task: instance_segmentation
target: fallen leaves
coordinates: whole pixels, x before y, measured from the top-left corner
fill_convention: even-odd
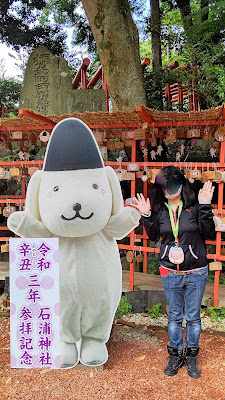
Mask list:
[[[45,368],[41,369],[41,370],[40,374],[43,375],[41,374],[45,374],[51,371],[53,369],[48,368]]]
[[[105,390],[109,389],[108,383],[106,382],[104,382],[104,389],[107,389]]]
[[[93,378],[94,377],[94,373],[92,369],[90,373],[90,378]]]
[[[122,319],[118,319],[116,322],[117,324],[126,325],[124,326],[134,327],[136,325],[135,322],[126,321]]]
[[[143,356],[135,357],[134,360],[139,362],[140,361],[144,360],[146,357],[146,355],[141,355]]]

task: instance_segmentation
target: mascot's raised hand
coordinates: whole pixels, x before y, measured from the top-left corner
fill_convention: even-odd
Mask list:
[[[139,224],[140,213],[135,209],[123,206],[123,200],[119,182],[114,170],[110,167],[105,167],[97,144],[91,130],[81,121],[74,118],[68,118],[58,123],[53,130],[46,152],[43,169],[32,176],[28,186],[25,211],[12,213],[8,220],[8,227],[17,234],[23,237],[59,237],[60,295],[60,320],[61,368],[70,368],[80,361],[84,364],[90,366],[103,364],[107,361],[108,355],[105,344],[109,337],[115,312],[121,296],[121,286],[122,276],[119,252],[115,238],[119,239],[125,236]],[[80,360],[76,343],[81,339]]]

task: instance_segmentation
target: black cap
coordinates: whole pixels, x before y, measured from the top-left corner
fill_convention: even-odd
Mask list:
[[[98,147],[91,131],[81,120],[74,118],[68,118],[59,122],[55,127],[52,133],[45,157],[44,171],[56,171],[77,170],[101,168],[104,166]]]

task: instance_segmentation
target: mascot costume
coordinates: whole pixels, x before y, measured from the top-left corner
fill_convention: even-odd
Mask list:
[[[121,279],[122,272],[119,253],[115,238],[120,239],[124,237],[139,224],[139,212],[131,207],[124,207],[119,181],[113,169],[109,166],[105,167],[97,144],[91,131],[80,119],[69,118],[61,121],[55,126],[48,144],[42,171],[38,170],[31,178],[28,186],[25,211],[12,213],[8,220],[8,228],[23,238],[40,238],[59,237],[60,295],[60,356],[61,368],[70,368],[80,362],[88,366],[96,366],[104,364],[108,358],[108,352],[105,344],[109,338],[115,312],[121,297]],[[81,340],[79,357],[76,343]]]

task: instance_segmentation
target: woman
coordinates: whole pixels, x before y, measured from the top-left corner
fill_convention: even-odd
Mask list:
[[[215,235],[215,228],[211,206],[214,187],[210,181],[206,182],[198,195],[198,203],[195,199],[195,196],[183,174],[177,167],[169,166],[162,169],[156,177],[155,184],[155,191],[152,201],[151,212],[149,199],[145,200],[143,194],[137,194],[135,207],[139,210],[147,235],[152,241],[157,242],[161,237],[160,260],[160,272],[163,286],[169,308],[168,323],[168,331],[170,342],[168,347],[169,361],[164,370],[165,375],[174,376],[185,363],[187,367],[188,375],[194,378],[199,378],[201,374],[196,357],[199,351],[199,340],[201,328],[200,308],[207,280],[208,270],[206,254],[205,239],[213,239]],[[185,348],[183,353],[182,323],[184,313],[186,321],[186,329]]]

